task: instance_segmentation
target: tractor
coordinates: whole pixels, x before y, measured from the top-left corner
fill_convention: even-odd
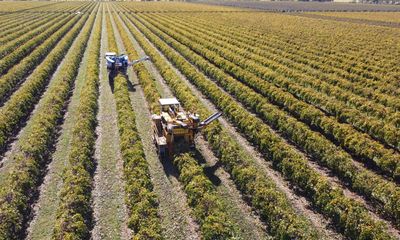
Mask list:
[[[158,153],[161,158],[172,156],[177,148],[194,147],[195,141],[194,142],[195,136],[200,130],[208,125],[212,122],[220,117],[223,114],[219,112],[214,113],[203,121],[200,121],[198,114],[185,111],[181,106],[179,102],[176,98],[163,98],[159,100],[160,110],[160,114],[154,114],[151,116],[153,131],[153,140]]]
[[[134,66],[132,65],[151,59],[147,56],[144,56],[144,57],[137,60],[131,61],[129,61],[128,56],[124,54],[118,55],[114,52],[106,52],[105,56],[106,60],[107,68],[111,76],[115,76],[120,72],[124,74],[126,74],[126,73],[128,66]]]

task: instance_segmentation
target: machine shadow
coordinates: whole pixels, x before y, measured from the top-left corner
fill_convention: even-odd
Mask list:
[[[112,93],[114,93],[114,82],[115,74],[111,72],[109,72],[108,77],[109,85]]]
[[[132,84],[132,82],[128,80],[127,82],[128,86],[128,91],[131,92],[136,92],[136,86],[140,85],[138,84]]]
[[[172,162],[172,158],[170,157],[163,157],[159,156],[159,160],[161,163],[164,171],[168,178],[169,177],[171,176],[177,179],[179,178],[179,173],[177,168]]]
[[[179,173],[178,169],[173,163],[173,156],[161,157],[159,155],[159,161],[161,162],[164,171],[167,176],[172,176],[178,179],[179,177]],[[221,185],[221,180],[215,173],[221,166],[222,168],[222,165],[219,161],[214,164],[215,165],[202,167],[203,171],[207,178],[211,181],[213,185],[217,187],[217,186]],[[201,153],[196,149],[191,147],[183,146],[181,146],[179,152],[175,154],[175,156],[182,155],[180,154],[188,153],[194,157],[198,163],[202,165],[207,163],[205,159]]]
[[[138,84],[131,84],[133,83],[129,80],[129,76],[126,74],[120,73],[127,81],[127,85],[129,93],[130,92],[136,92],[136,86],[140,85]],[[115,77],[116,77],[118,73],[116,74],[112,72],[111,71],[108,75],[108,79],[110,88],[112,93],[114,93],[114,83]]]
[[[218,186],[221,184],[221,180],[215,173],[222,165],[219,160],[213,165],[207,165],[203,167],[204,174],[208,177],[213,184],[213,185]],[[201,153],[196,149],[191,150],[194,154],[195,159],[197,160],[199,164],[205,164],[207,163],[205,159]]]

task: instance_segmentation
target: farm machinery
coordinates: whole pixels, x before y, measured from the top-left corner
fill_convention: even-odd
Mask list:
[[[193,147],[195,135],[203,128],[220,117],[223,113],[218,112],[211,115],[203,121],[200,121],[198,114],[185,111],[180,105],[179,101],[175,98],[165,98],[159,99],[160,109],[160,114],[152,114],[153,139],[160,157],[165,157],[173,154],[175,148]]]
[[[119,72],[126,74],[126,71],[129,66],[134,66],[132,65],[151,59],[147,56],[146,56],[137,60],[131,61],[129,61],[128,56],[124,54],[118,55],[114,52],[106,52],[105,57],[106,59],[107,69],[112,76],[114,76]]]

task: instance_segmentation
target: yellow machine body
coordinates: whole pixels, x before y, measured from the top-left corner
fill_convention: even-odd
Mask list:
[[[164,156],[170,155],[174,153],[176,147],[183,146],[183,144],[187,146],[194,146],[194,141],[196,133],[198,133],[200,129],[216,119],[222,114],[218,113],[214,114],[201,123],[197,114],[185,111],[180,105],[176,98],[165,98],[159,100],[160,106],[160,113],[152,115],[153,130],[154,132],[153,139],[158,151],[159,155]]]

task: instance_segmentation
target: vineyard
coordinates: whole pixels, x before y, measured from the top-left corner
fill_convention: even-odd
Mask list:
[[[314,239],[400,239],[400,22],[400,12],[317,12],[264,12],[257,9],[189,3],[97,2],[0,2],[0,240],[19,239]],[[194,147],[181,147],[166,159],[160,157],[153,140],[152,116],[160,111],[159,98],[177,98],[184,109],[197,114],[203,119],[215,112],[222,112],[222,117],[205,127],[196,135]],[[106,52],[125,53],[131,61],[148,55],[149,60],[140,62],[113,76],[107,71]]]

